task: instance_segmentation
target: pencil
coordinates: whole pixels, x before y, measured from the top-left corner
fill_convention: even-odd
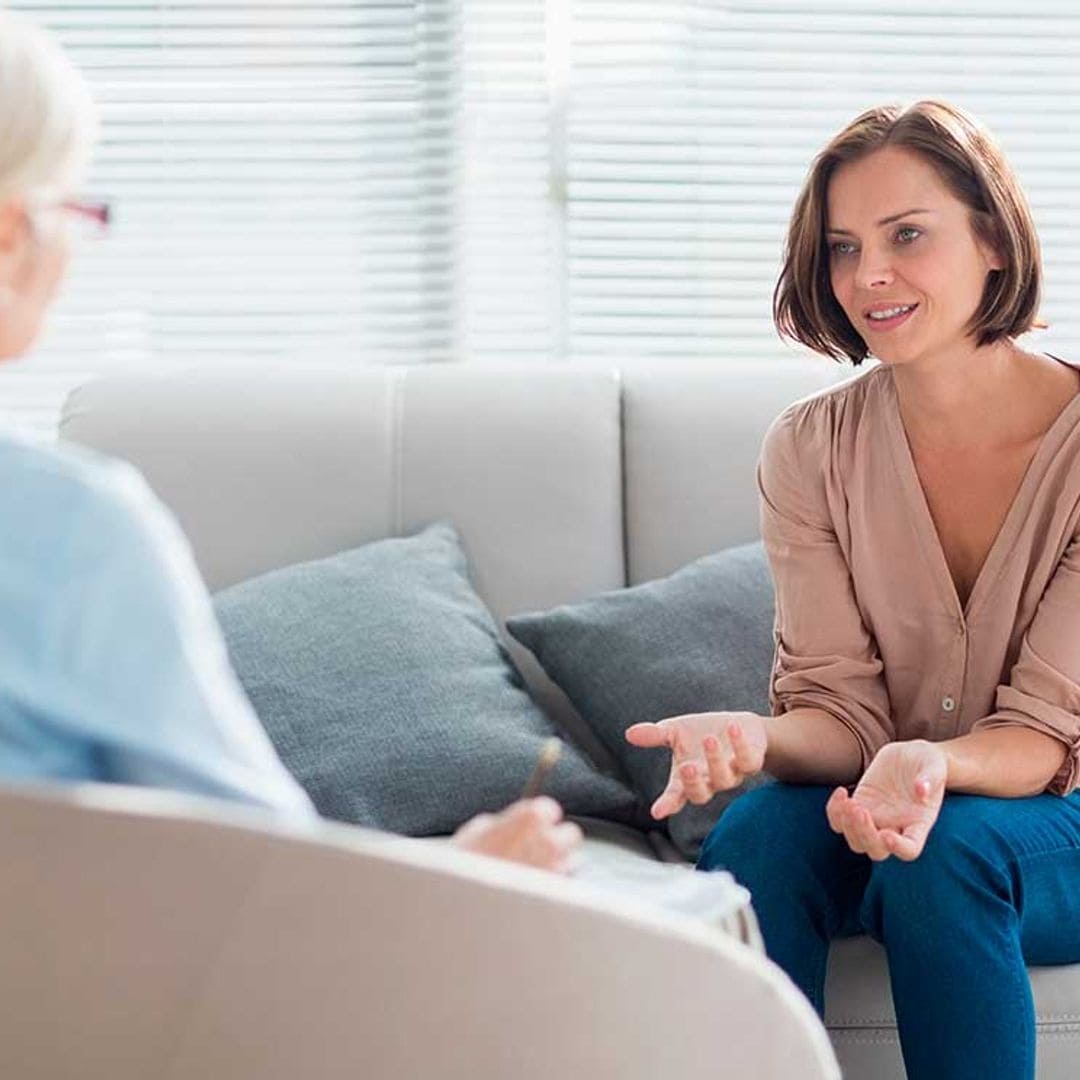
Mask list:
[[[545,741],[540,750],[537,761],[531,776],[523,791],[521,798],[525,799],[535,797],[540,794],[548,775],[559,759],[562,751],[561,740],[557,737],[550,737]]]

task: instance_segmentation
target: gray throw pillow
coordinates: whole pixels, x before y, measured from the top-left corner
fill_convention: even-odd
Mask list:
[[[513,617],[506,622],[508,631],[532,652],[552,680],[563,689],[585,721],[614,756],[648,806],[664,789],[669,774],[670,754],[666,749],[639,749],[625,742],[624,731],[633,724],[688,713],[718,710],[744,710],[767,714],[768,681],[773,657],[774,593],[761,542],[725,550],[695,561],[666,578],[604,594],[577,604]],[[667,821],[671,838],[685,857],[695,859],[701,843],[732,797],[762,782],[763,776],[700,807],[691,804]]]
[[[476,813],[497,810],[518,797],[553,726],[534,703],[498,638],[494,620],[469,583],[465,556],[453,526],[438,523],[412,537],[381,540],[337,555],[276,570],[218,592],[214,602],[236,673],[284,762],[327,817],[414,835],[447,834]],[[568,745],[545,787],[570,813],[633,821],[641,810],[631,790],[599,772]]]

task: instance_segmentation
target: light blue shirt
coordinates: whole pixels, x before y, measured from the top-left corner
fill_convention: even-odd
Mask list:
[[[0,780],[97,780],[165,788],[247,802],[291,815],[314,816],[311,801],[282,764],[232,672],[209,599],[186,542],[173,519],[132,467],[71,447],[43,448],[0,434]]]

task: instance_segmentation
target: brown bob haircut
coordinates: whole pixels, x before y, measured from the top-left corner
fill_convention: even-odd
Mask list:
[[[779,333],[837,360],[849,359],[857,367],[870,352],[832,294],[826,227],[826,198],[830,179],[837,168],[889,145],[916,153],[933,166],[952,193],[970,208],[972,227],[977,237],[1004,259],[1005,268],[989,272],[984,293],[969,328],[979,347],[1007,338],[1014,338],[1041,324],[1036,320],[1042,275],[1039,243],[1027,201],[1015,176],[991,135],[965,111],[943,101],[925,100],[906,106],[888,105],[866,111],[835,136],[814,161],[793,210],[785,246],[783,267],[773,295],[773,317]]]

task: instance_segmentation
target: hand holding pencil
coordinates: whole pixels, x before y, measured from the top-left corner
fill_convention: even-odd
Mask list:
[[[563,821],[563,810],[556,800],[540,794],[546,779],[560,756],[561,744],[557,737],[546,741],[540,752],[534,771],[526,785],[521,798],[497,814],[481,814],[465,823],[454,836],[454,842],[466,850],[561,873],[569,871],[582,838],[581,828],[574,823]]]

